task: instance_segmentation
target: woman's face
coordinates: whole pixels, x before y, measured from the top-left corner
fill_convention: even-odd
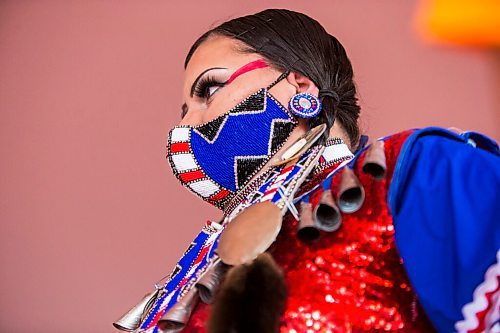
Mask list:
[[[246,72],[236,77],[230,84],[224,85],[235,71],[248,63],[263,58],[259,54],[238,52],[244,44],[236,40],[226,37],[216,36],[208,39],[201,44],[193,54],[185,70],[183,89],[183,118],[180,124],[196,126],[211,120],[228,111],[248,96],[269,85],[278,78],[281,72],[271,67],[259,68]],[[286,107],[289,100],[296,92],[297,88],[285,80],[283,80],[270,89],[271,94],[282,104]]]

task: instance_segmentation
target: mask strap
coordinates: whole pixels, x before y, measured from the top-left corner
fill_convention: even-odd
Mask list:
[[[270,89],[278,83],[287,77],[290,72],[289,70],[288,70],[283,73],[274,81],[265,89],[269,90]]]

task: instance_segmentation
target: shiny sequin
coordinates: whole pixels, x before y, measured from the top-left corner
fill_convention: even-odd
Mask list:
[[[365,189],[366,199],[360,210],[352,214],[343,214],[341,227],[334,233],[321,232],[319,240],[313,243],[305,243],[296,238],[297,222],[289,213],[285,219],[282,229],[276,241],[269,250],[278,264],[283,268],[288,291],[286,310],[281,319],[280,333],[347,332],[434,332],[435,330],[419,305],[414,292],[407,277],[395,245],[392,219],[386,201],[389,179],[378,181],[361,172],[363,154],[354,169]],[[205,325],[210,309],[208,305],[200,303],[195,310],[187,328],[183,332],[205,332]],[[392,142],[386,144],[386,152],[388,164],[388,174],[392,175],[394,164],[401,144],[409,133],[394,137]],[[340,180],[340,172],[333,177],[332,188],[334,194]],[[310,181],[317,184],[319,177],[324,177],[329,171],[328,170]],[[311,198],[319,197],[311,194]]]

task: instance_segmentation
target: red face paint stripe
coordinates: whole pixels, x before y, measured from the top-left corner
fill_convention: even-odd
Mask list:
[[[234,72],[226,83],[227,84],[231,83],[233,81],[239,76],[247,72],[251,71],[255,69],[264,68],[269,66],[263,59],[259,59],[249,63],[243,66]]]
[[[185,182],[188,182],[203,178],[205,177],[205,174],[200,170],[196,170],[198,171],[193,171],[180,174],[179,173],[179,177]]]
[[[188,142],[181,142],[179,143],[172,143],[170,148],[172,153],[189,152],[190,147]]]

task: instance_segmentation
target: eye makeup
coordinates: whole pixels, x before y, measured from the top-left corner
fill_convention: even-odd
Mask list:
[[[199,80],[194,88],[193,95],[201,98],[208,99],[221,87],[225,86],[228,80],[221,80],[214,75],[207,75]],[[214,87],[216,89],[210,89]]]
[[[221,77],[226,73],[210,73],[205,75],[208,71],[226,69],[228,68],[218,67],[209,68],[204,71],[196,78],[191,87],[190,94],[191,98],[194,96],[208,100],[221,88],[229,84],[241,75],[250,71],[261,68],[269,67],[269,64],[263,59],[257,59],[238,68],[227,80]],[[181,117],[183,118],[188,111],[187,105],[183,103]]]
[[[209,68],[204,71],[198,75],[198,76],[194,81],[191,87],[190,94],[191,98],[194,94],[194,92],[196,87],[198,83],[207,72],[218,69],[226,69],[228,68],[218,67],[212,67],[214,68]]]

